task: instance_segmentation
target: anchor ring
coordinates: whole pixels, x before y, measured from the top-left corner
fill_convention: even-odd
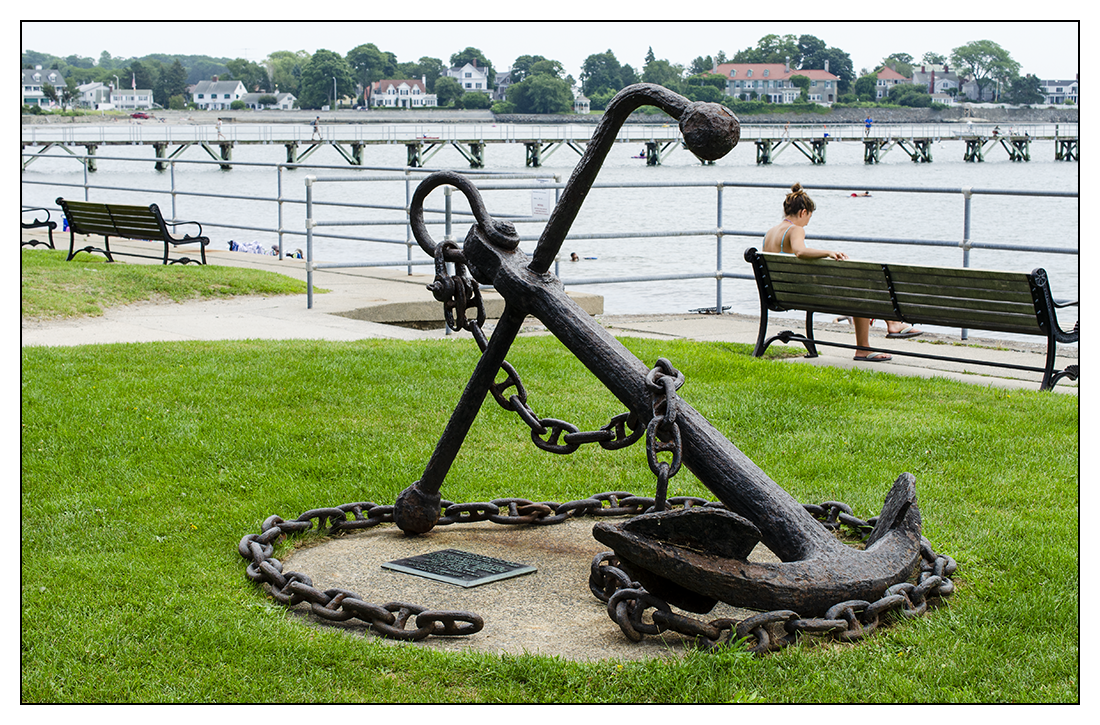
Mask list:
[[[481,196],[475,185],[460,174],[449,171],[435,172],[423,180],[414,192],[409,208],[410,226],[419,246],[430,256],[435,258],[438,245],[429,234],[423,216],[423,204],[429,193],[439,186],[448,185],[455,187],[466,197],[477,223],[483,234],[493,245],[505,250],[515,250],[520,242],[514,226],[511,222],[496,220],[488,213]],[[461,252],[447,250],[445,255],[446,261],[463,262]]]

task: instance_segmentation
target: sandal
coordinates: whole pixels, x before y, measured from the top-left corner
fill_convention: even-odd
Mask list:
[[[897,332],[887,332],[886,337],[889,338],[911,338],[923,334],[923,330],[918,330],[910,325],[907,325]]]
[[[877,362],[884,362],[892,360],[892,356],[884,353],[876,352],[872,352],[865,356],[856,356],[852,359],[856,361]]]

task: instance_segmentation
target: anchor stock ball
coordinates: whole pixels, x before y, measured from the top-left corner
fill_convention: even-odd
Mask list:
[[[692,104],[681,117],[679,125],[686,144],[695,155],[704,160],[713,161],[723,157],[737,145],[740,137],[740,128],[738,120],[729,110],[720,104],[705,102],[698,102]]]

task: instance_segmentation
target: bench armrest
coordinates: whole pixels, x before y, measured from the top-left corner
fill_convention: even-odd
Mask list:
[[[194,221],[172,222],[165,221],[166,225],[174,228],[177,226],[191,224],[198,227],[198,233],[194,235],[185,234],[183,239],[188,239],[202,236],[202,231],[201,224]]]
[[[21,214],[34,213],[35,218],[33,223],[50,222],[50,209],[43,207],[29,207],[21,209]],[[37,212],[45,212],[45,220],[39,220]]]
[[[1078,300],[1068,301],[1060,301],[1053,300],[1054,308],[1061,308],[1071,306],[1078,306],[1079,304]]]

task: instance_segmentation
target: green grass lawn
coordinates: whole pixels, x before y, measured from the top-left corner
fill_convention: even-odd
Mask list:
[[[193,299],[255,294],[273,295],[306,293],[306,283],[288,276],[261,270],[211,265],[160,265],[109,263],[106,258],[85,253],[78,253],[72,261],[66,262],[67,251],[21,249],[21,313],[23,317],[42,319],[102,315],[104,308],[136,302],[163,299],[179,302]]]
[[[647,365],[665,356],[687,376],[680,394],[800,502],[845,501],[861,519],[877,514],[887,489],[902,470],[915,474],[925,533],[935,549],[958,560],[957,593],[924,618],[893,623],[860,642],[794,646],[761,659],[735,649],[665,661],[572,663],[549,657],[441,653],[303,625],[246,578],[236,543],[273,513],[291,519],[310,509],[363,500],[389,503],[420,475],[478,357],[471,340],[415,342],[178,342],[21,350],[21,700],[34,703],[93,702],[1076,702],[1079,698],[1079,620],[1078,397],[1005,389],[754,359],[745,345],[644,340],[624,341]],[[484,405],[444,486],[445,498],[461,502],[511,496],[564,502],[615,488],[651,496],[654,483],[641,445],[613,453],[590,445],[570,456],[546,454],[532,446],[526,426],[490,400]],[[586,430],[596,429],[623,408],[553,338],[522,338],[509,353],[540,416],[566,419]],[[672,480],[670,495],[712,496],[686,469]]]

